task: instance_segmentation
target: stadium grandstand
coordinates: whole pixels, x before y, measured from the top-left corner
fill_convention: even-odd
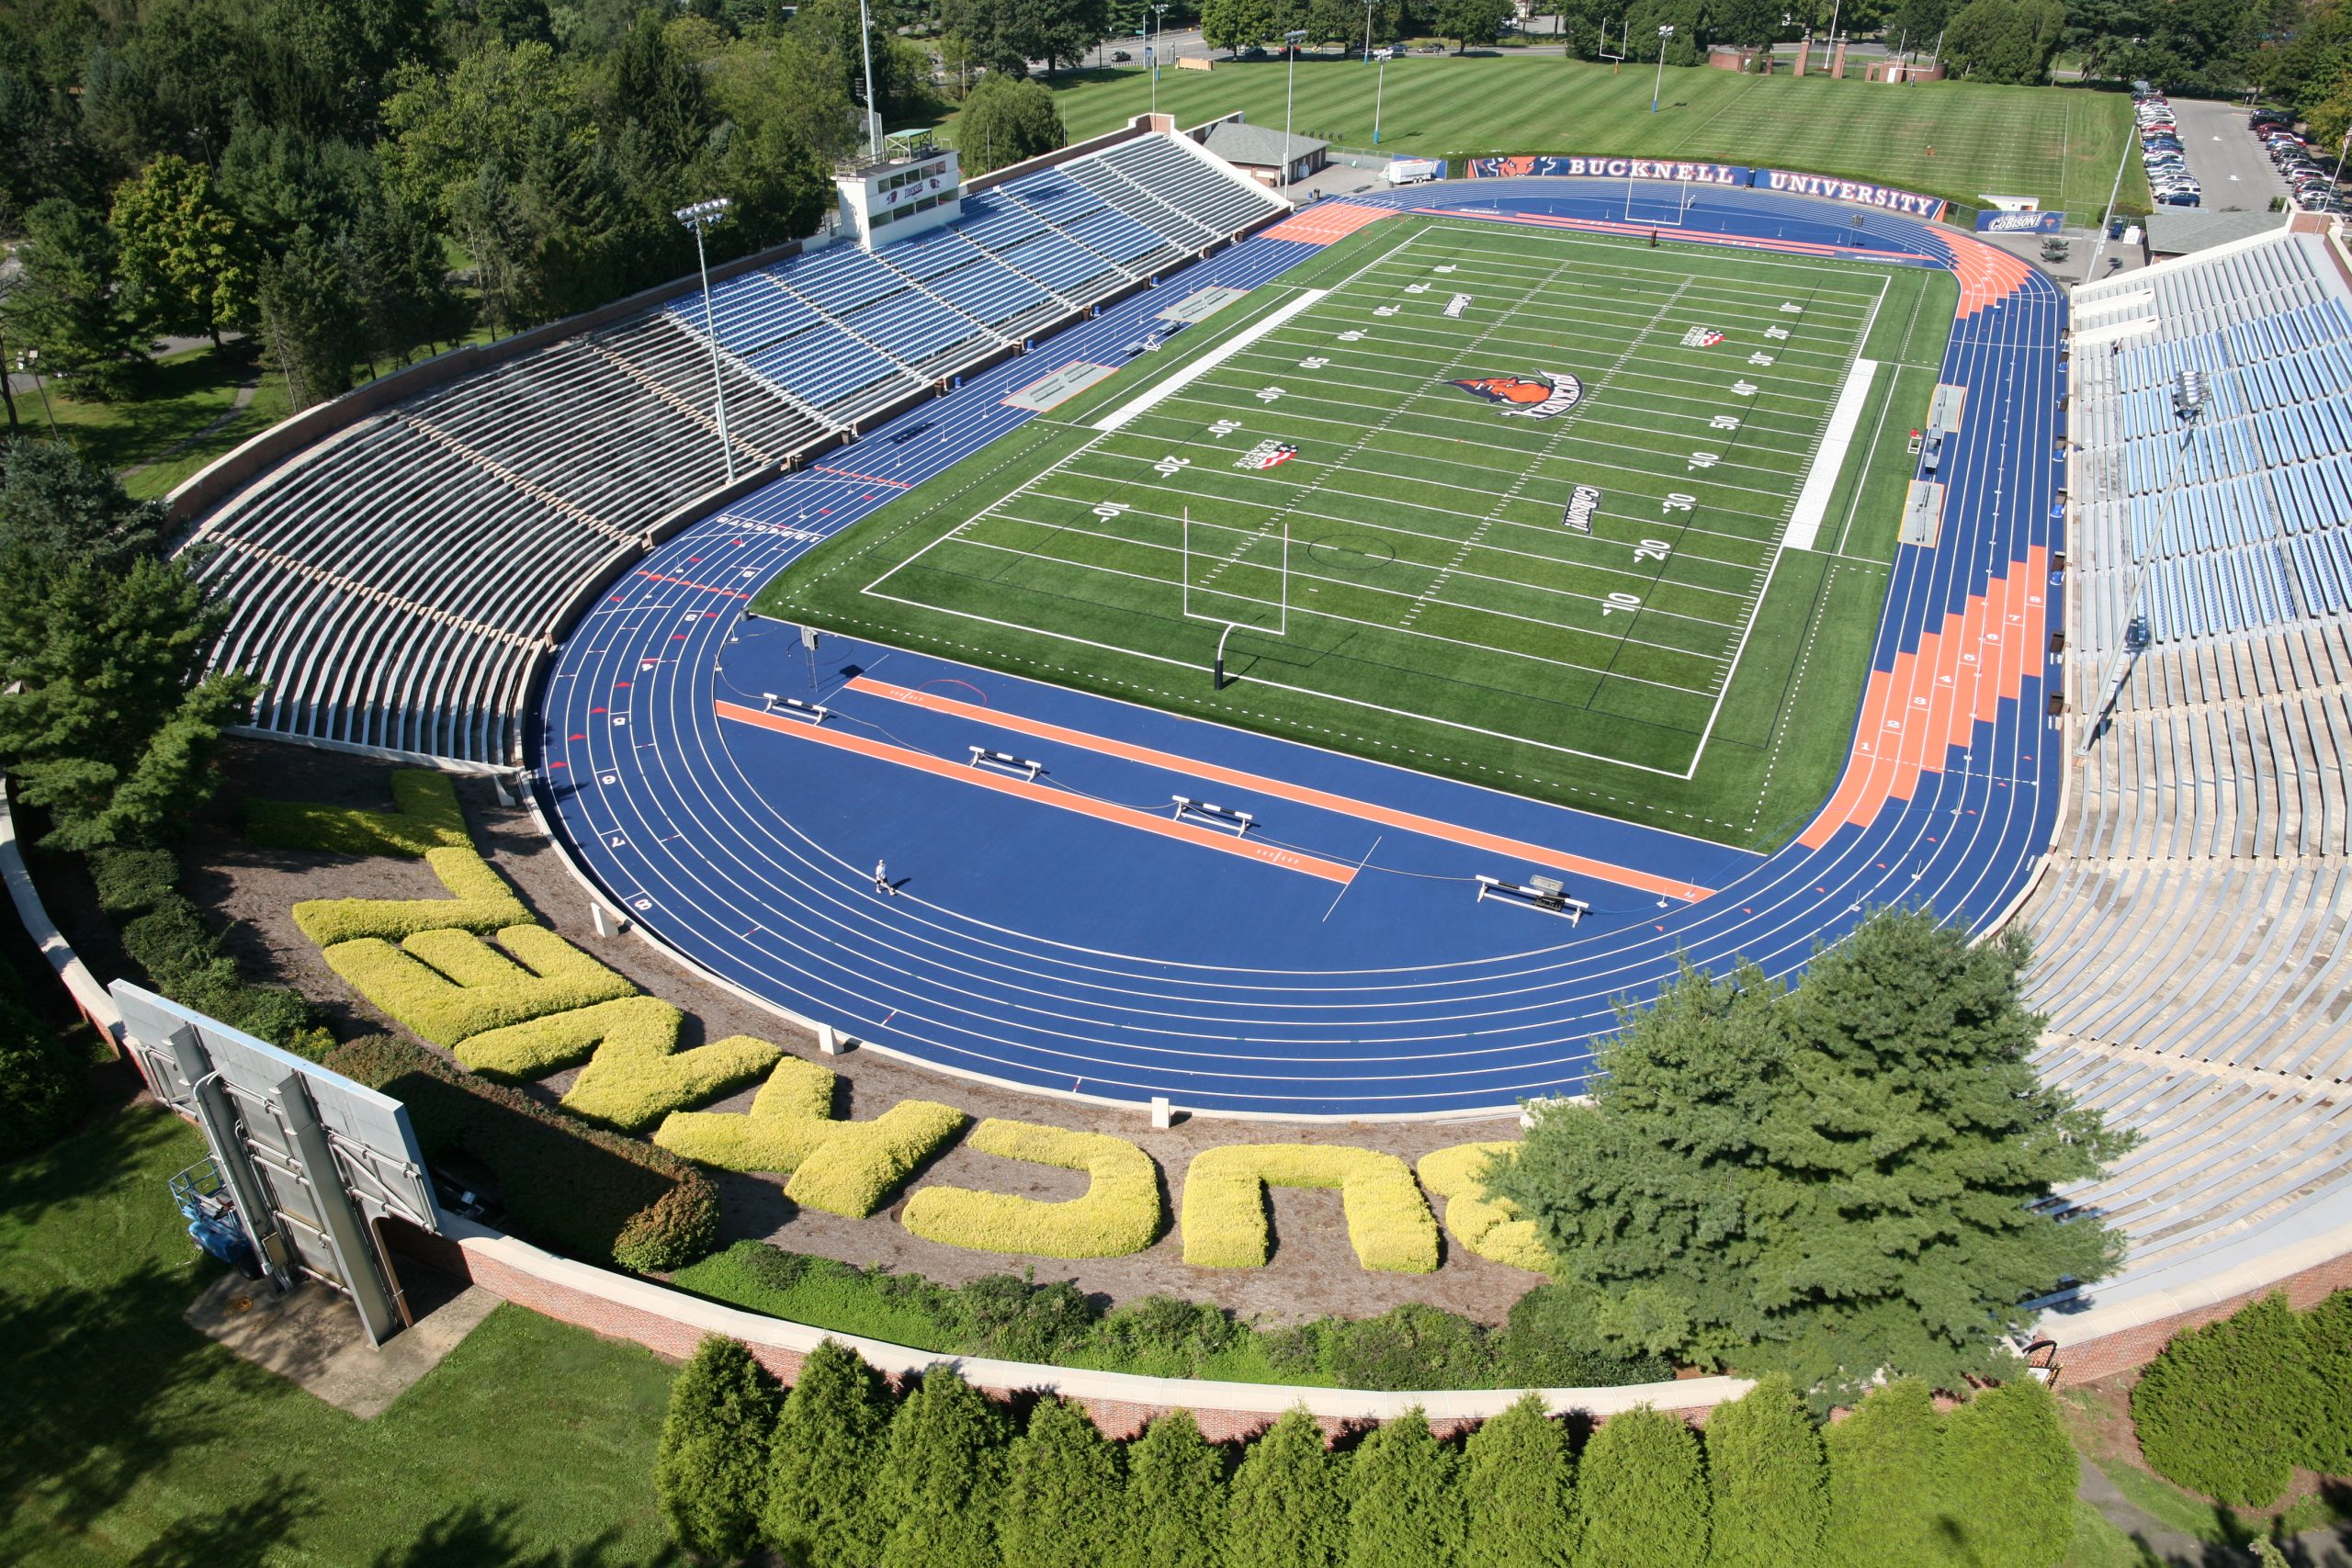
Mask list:
[[[216,658],[264,681],[253,728],[266,734],[502,767],[516,761],[530,671],[595,586],[655,542],[682,505],[726,482],[700,293],[690,292],[616,323],[573,336],[399,404],[277,467],[201,520],[198,541],[215,549],[206,573],[237,605]],[[740,463],[770,473],[854,435],[863,422],[947,386],[955,377],[1288,210],[1288,206],[1184,137],[1141,132],[1117,143],[966,195],[961,221],[877,252],[847,243],[810,249],[718,286],[710,297],[730,437]]]
[[[2144,1138],[2105,1179],[2063,1195],[2066,1209],[2102,1211],[2131,1235],[2128,1269],[2096,1292],[2098,1304],[2192,1291],[2241,1257],[2273,1252],[2340,1223],[2352,1188],[2352,830],[2344,773],[2352,752],[2352,649],[2344,615],[2352,581],[2352,419],[2341,394],[2352,378],[2352,292],[2327,237],[2281,231],[2075,290],[2073,335],[2072,697],[2083,727],[2062,838],[2023,913],[2038,942],[2031,995],[2050,1019],[2041,1060],[2045,1073]]]

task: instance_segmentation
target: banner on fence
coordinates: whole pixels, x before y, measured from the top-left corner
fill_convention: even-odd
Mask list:
[[[1745,166],[1664,160],[1565,155],[1535,155],[1468,159],[1469,177],[1505,177],[1531,175],[1599,177],[1742,186],[1749,183],[1752,171]]]
[[[2065,216],[2064,211],[1979,211],[1975,220],[1976,232],[2025,233],[2044,233],[2060,231],[2064,228]]]
[[[1831,198],[1863,206],[1873,207],[1930,220],[1941,217],[1946,204],[1940,197],[1867,183],[1784,170],[1760,168],[1754,171],[1753,186],[1758,188]]]

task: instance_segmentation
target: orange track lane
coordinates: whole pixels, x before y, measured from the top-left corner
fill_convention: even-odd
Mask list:
[[[1262,231],[1264,237],[1314,244],[1330,244],[1381,219],[1394,216],[1392,209],[1352,203],[1334,202],[1322,204]]]
[[[1013,777],[937,758],[914,750],[854,735],[804,720],[785,717],[720,700],[714,705],[717,716],[797,737],[945,778],[1253,861],[1280,869],[1306,874],[1345,886],[1352,881],[1359,868],[1250,840],[1248,837],[1165,818],[1121,806],[1103,803]]]
[[[2047,633],[2048,551],[2037,546],[1936,629],[1923,634],[1917,650],[1897,655],[1893,669],[1871,672],[1848,768],[1828,805],[1799,839],[1807,848],[1821,848],[1844,826],[1868,824],[1889,801],[1909,801],[1921,773],[1941,771],[1951,748],[1967,744],[1976,723],[1995,721],[2002,700],[2017,698],[2029,671],[2039,667]]]
[[[1537,864],[1656,895],[1690,901],[1708,897],[1712,889],[1385,807],[953,699],[857,676],[847,683],[851,690],[976,721],[999,728],[1257,793],[1483,851],[1531,860]]]

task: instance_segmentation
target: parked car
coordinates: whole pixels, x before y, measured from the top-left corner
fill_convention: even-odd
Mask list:
[[[1111,58],[1114,63],[1125,63],[1131,62],[1132,56],[1129,51],[1123,50],[1112,51]]]
[[[2201,206],[2201,195],[2198,191],[2177,190],[2155,196],[2157,204],[2193,208]]]

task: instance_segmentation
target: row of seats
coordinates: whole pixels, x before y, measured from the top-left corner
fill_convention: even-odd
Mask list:
[[[640,551],[652,525],[727,477],[714,408],[712,333],[737,463],[775,464],[822,443],[884,405],[921,389],[1285,207],[1188,141],[1156,134],[971,196],[960,223],[874,252],[837,243],[714,288],[708,334],[698,290],[605,330],[570,338],[417,398],[337,434],[260,479],[201,522],[205,574],[235,606],[214,659],[262,678],[254,726],[283,734],[494,764],[516,757],[527,672],[584,588]]]
[[[2129,1236],[2127,1265],[2094,1294],[2112,1299],[2191,1277],[2214,1247],[2259,1241],[2317,1197],[2352,1186],[2352,421],[2338,405],[2352,354],[2352,300],[2313,237],[2282,234],[2076,290],[2075,334],[2123,329],[2120,351],[2095,339],[2072,362],[2071,691],[2077,756],[2060,845],[2020,913],[2036,943],[2029,995],[2048,1020],[2037,1059],[2045,1077],[2143,1137],[2104,1177],[2057,1195],[2055,1213],[2101,1214]],[[2186,434],[2172,407],[2173,377],[2184,366],[2203,373],[2207,410]]]
[[[831,419],[852,422],[936,380],[940,374],[1179,262],[1280,209],[1279,201],[1181,137],[1140,138],[966,197],[956,224],[872,251],[843,244],[736,278],[714,289],[707,322],[700,298],[681,298],[668,310],[688,332],[707,333],[749,372],[807,399]]]

